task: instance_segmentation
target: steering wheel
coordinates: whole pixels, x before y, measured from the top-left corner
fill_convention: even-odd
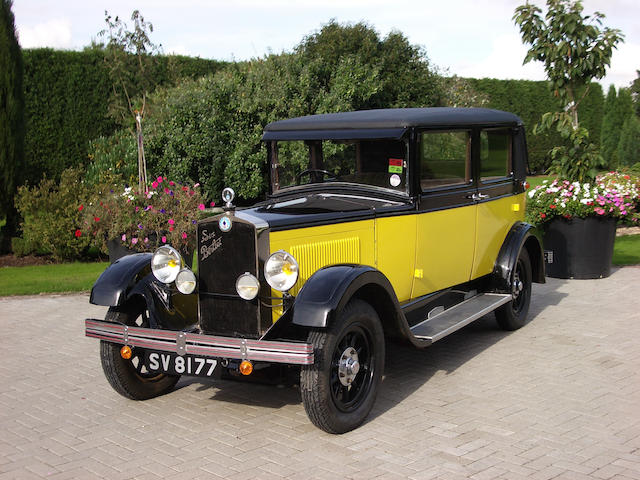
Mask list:
[[[296,185],[300,185],[300,181],[302,177],[302,176],[310,174],[317,173],[324,175],[322,176],[327,176],[329,180],[335,180],[339,178],[327,170],[317,169],[306,169],[296,175]]]

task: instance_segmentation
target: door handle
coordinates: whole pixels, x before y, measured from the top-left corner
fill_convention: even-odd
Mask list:
[[[471,195],[468,195],[466,198],[472,199],[473,201],[478,202],[484,199],[490,198],[488,197],[490,196],[485,194],[479,193],[475,193]]]

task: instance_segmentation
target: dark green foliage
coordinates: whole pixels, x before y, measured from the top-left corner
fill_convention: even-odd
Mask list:
[[[617,155],[618,165],[624,167],[629,167],[640,161],[640,119],[634,115],[629,115],[625,121],[620,134],[620,138],[617,150]]]
[[[540,120],[544,113],[558,109],[560,104],[549,89],[548,82],[540,81],[484,79],[466,79],[473,89],[479,93],[488,97],[488,102],[482,106],[513,112],[518,115],[524,122],[527,134],[530,168],[534,171],[543,173],[551,166],[550,150],[556,146],[566,144],[558,132],[548,132],[537,135],[533,135],[533,128]],[[589,127],[590,140],[600,139],[600,126],[602,122],[602,112],[603,96],[600,84],[594,83],[590,87],[589,92],[580,105],[579,113],[582,124]]]
[[[443,96],[440,83],[431,70],[423,52],[410,44],[398,33],[393,33],[381,40],[374,30],[364,24],[342,25],[332,22],[304,40],[292,54],[271,55],[265,58],[232,65],[214,76],[191,82],[185,82],[173,89],[162,89],[154,94],[146,131],[147,145],[146,150],[150,176],[163,175],[184,180],[200,181],[208,199],[217,199],[223,186],[231,186],[244,201],[257,198],[266,192],[266,153],[260,141],[263,127],[271,121],[310,114],[372,108],[438,105]]]
[[[89,141],[98,137],[112,135],[117,125],[107,115],[110,90],[110,85],[104,59],[104,52],[99,46],[80,52],[38,49],[24,50],[25,72],[24,84],[27,124],[26,149],[26,164],[21,183],[36,184],[44,175],[56,180],[65,168],[88,163],[87,150]],[[195,58],[169,56],[159,57],[154,74],[161,84],[170,84],[182,76],[193,77],[217,71],[223,63]]]
[[[27,125],[26,150],[26,164],[23,181],[34,184],[45,176],[56,180],[65,168],[82,165],[86,161],[88,140],[112,133],[115,126],[106,116],[109,93],[109,85],[101,51],[93,50],[83,52],[57,51],[50,49],[25,50],[25,94]]]
[[[619,165],[618,148],[621,136],[621,132],[626,119],[633,115],[633,107],[631,93],[629,89],[620,89],[617,94],[614,86],[612,85],[609,90],[605,104],[604,115],[602,122],[602,130],[600,151],[609,169],[615,169]]]
[[[16,225],[16,217],[13,205],[13,197],[20,178],[20,172],[22,168],[24,151],[24,100],[22,88],[23,76],[23,65],[22,54],[16,36],[14,22],[14,16],[11,10],[12,0],[2,0],[0,7],[0,172],[0,219],[5,217],[7,222],[4,228],[7,238],[12,235]]]
[[[89,162],[84,180],[91,185],[95,185],[102,181],[104,174],[108,171],[123,178],[128,185],[135,185],[137,181],[137,147],[135,137],[126,129],[117,130],[112,136],[102,136],[90,141],[88,149],[88,156]]]

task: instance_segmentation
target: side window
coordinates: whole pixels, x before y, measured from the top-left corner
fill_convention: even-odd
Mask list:
[[[442,186],[465,184],[470,181],[470,133],[466,131],[451,131],[447,132],[422,132],[420,144],[421,184],[422,190]]]
[[[480,174],[481,180],[489,180],[503,178],[510,176],[512,171],[511,145],[511,131],[504,129],[499,130],[486,130],[481,132],[480,139],[481,148],[480,155]]]

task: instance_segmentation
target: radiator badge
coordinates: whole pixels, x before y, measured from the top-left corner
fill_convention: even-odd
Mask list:
[[[206,229],[201,232],[200,249],[200,256],[201,260],[205,260],[207,258],[212,254],[221,246],[222,242],[222,237],[216,237],[215,231],[210,233],[210,235]]]
[[[230,231],[232,227],[232,223],[230,218],[226,216],[223,216],[219,221],[219,227],[222,232],[226,232]]]

